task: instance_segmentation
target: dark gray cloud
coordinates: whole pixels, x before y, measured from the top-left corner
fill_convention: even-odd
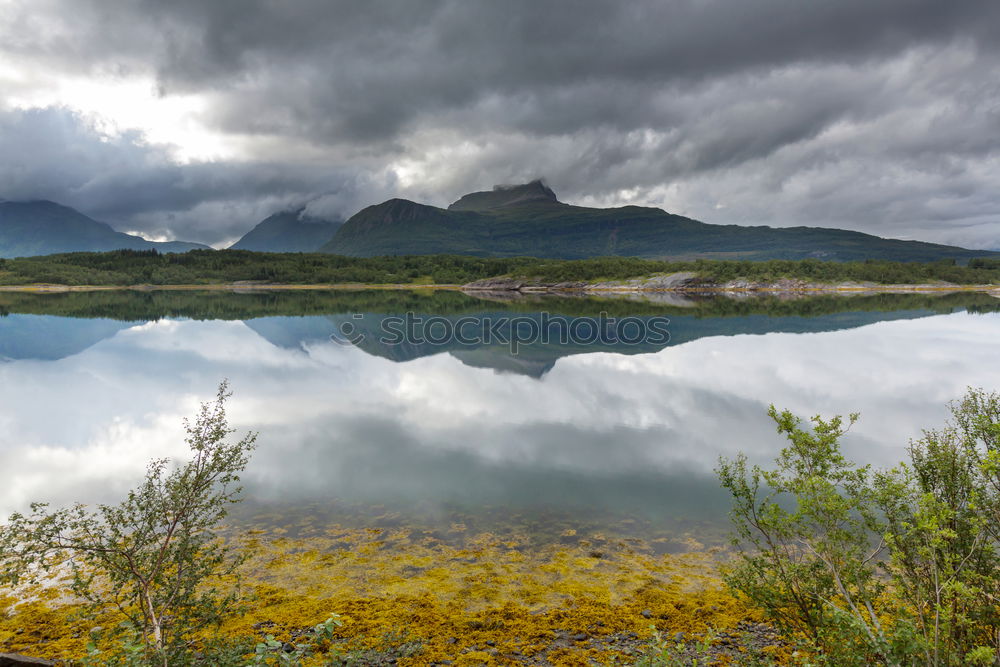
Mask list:
[[[194,230],[191,211],[214,210],[204,228],[234,231],[226,206],[248,211],[334,191],[333,208],[351,208],[365,197],[399,194],[445,203],[470,190],[545,174],[562,198],[590,204],[649,203],[713,222],[838,225],[888,235],[1000,248],[1000,197],[995,193],[1000,151],[1000,4],[974,0],[843,0],[839,2],[692,0],[578,0],[471,2],[465,0],[274,3],[264,0],[126,0],[112,5],[98,0],[16,0],[0,23],[0,51],[28,70],[78,76],[152,77],[162,95],[200,95],[207,103],[201,121],[242,148],[245,163],[171,164],[166,150],[121,148],[138,183],[117,215],[143,229]],[[104,179],[116,179],[112,158],[105,168]],[[63,177],[40,178],[54,187]]]
[[[7,199],[50,199],[65,203],[124,230],[135,231],[151,236],[217,243],[237,238],[271,212],[304,204],[322,205],[317,212],[335,218],[349,215],[366,202],[365,197],[391,189],[391,182],[378,181],[374,175],[344,168],[262,162],[197,162],[181,164],[174,160],[169,147],[148,144],[140,133],[106,134],[85,117],[66,108],[0,111],[0,195]]]

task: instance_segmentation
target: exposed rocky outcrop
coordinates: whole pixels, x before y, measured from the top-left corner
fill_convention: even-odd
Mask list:
[[[525,278],[500,277],[476,281],[463,286],[463,291],[474,293],[481,291],[501,292],[506,291],[525,293],[554,292],[564,293],[599,294],[614,293],[619,294],[684,293],[714,292],[735,295],[743,293],[764,292],[774,294],[801,295],[819,293],[900,293],[923,292],[981,291],[1000,297],[1000,291],[989,285],[958,285],[944,282],[920,284],[880,284],[868,282],[817,283],[795,278],[783,278],[767,282],[742,279],[720,282],[700,277],[692,272],[677,272],[624,280],[595,282],[547,282]]]
[[[499,277],[476,281],[463,285],[463,290],[473,292],[484,291],[557,292],[572,291],[591,292],[614,291],[618,292],[643,291],[677,291],[699,283],[696,274],[689,272],[674,273],[626,280],[598,282],[575,281],[561,282],[546,282],[527,279]]]
[[[492,292],[513,291],[519,291],[526,285],[526,281],[518,279],[504,278],[491,278],[475,281],[467,284],[462,287],[463,290],[472,291],[488,291]]]
[[[57,662],[39,658],[34,658],[12,653],[0,653],[0,667],[28,667],[55,666]]]
[[[499,185],[494,187],[492,191],[484,191],[467,194],[449,206],[447,210],[458,211],[481,211],[506,207],[537,203],[558,203],[555,193],[540,180],[536,180],[522,185]]]
[[[589,284],[588,288],[594,290],[611,290],[626,291],[630,290],[643,291],[676,290],[699,283],[697,274],[690,272],[676,272],[669,274],[665,274],[627,280],[602,282]]]

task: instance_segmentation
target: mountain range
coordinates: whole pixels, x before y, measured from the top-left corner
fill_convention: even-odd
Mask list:
[[[615,255],[663,259],[715,258],[720,259],[798,259],[813,258],[844,261],[872,258],[903,261],[929,261],[948,258],[965,259],[994,253],[923,242],[886,239],[868,234],[832,228],[750,226],[709,224],[649,207],[589,208],[562,203],[541,180],[521,185],[495,187],[492,191],[469,193],[445,209],[396,198],[364,209],[349,219],[320,251],[355,256],[414,254],[456,254],[480,256],[527,256],[568,259]]]
[[[110,225],[93,219],[71,208],[48,200],[22,202],[0,201],[0,258],[88,251],[105,251],[119,249],[129,249],[142,250],[155,249],[165,253],[185,252],[192,249],[209,247],[198,243],[177,242],[152,242],[137,236],[115,231]]]
[[[594,208],[564,204],[541,180],[519,185],[497,186],[492,190],[467,194],[445,209],[398,198],[367,207],[344,222],[308,217],[303,208],[280,212],[264,219],[231,248],[264,252],[319,252],[355,256],[450,254],[489,257],[533,256],[542,258],[569,259],[616,255],[661,259],[788,259],[929,261],[994,256],[1000,253],[924,242],[888,239],[864,233],[833,228],[724,225],[709,224],[651,207],[633,206]],[[207,246],[182,242],[158,243],[120,232],[73,209],[48,201],[0,202],[0,257],[9,257],[124,248],[181,252]]]

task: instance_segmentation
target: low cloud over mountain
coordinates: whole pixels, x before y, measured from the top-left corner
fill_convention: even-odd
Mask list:
[[[129,0],[111,6],[97,0],[12,0],[0,15],[0,198],[50,198],[151,238],[182,238],[220,245],[236,238],[269,213],[318,201],[326,216],[348,217],[367,204],[396,195],[440,205],[498,182],[524,182],[542,176],[568,202],[587,205],[645,204],[715,223],[839,226],[881,235],[992,248],[1000,247],[1000,93],[994,77],[1000,65],[1000,5],[973,0],[805,3],[794,0],[671,0],[473,3],[456,0],[274,3]],[[142,97],[158,114],[126,113]],[[122,104],[108,103],[119,90]],[[221,148],[205,156],[207,143]]]

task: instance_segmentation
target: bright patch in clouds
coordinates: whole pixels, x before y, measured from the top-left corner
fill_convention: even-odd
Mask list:
[[[88,116],[102,133],[115,136],[129,130],[139,130],[147,143],[168,145],[172,156],[181,163],[199,160],[233,159],[238,156],[233,144],[225,135],[206,128],[201,118],[206,110],[206,101],[203,95],[159,95],[155,81],[149,78],[89,78],[68,77],[55,79],[45,88],[14,86],[15,93],[4,98],[6,107],[26,109],[38,107],[67,106]],[[0,72],[0,81],[11,79],[17,81],[18,70],[9,66]]]

